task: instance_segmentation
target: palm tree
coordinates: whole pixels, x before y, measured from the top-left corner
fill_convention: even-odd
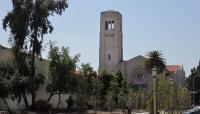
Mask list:
[[[166,65],[165,58],[162,57],[162,55],[161,51],[156,50],[152,50],[154,51],[151,51],[146,54],[147,56],[147,58],[145,62],[145,69],[150,73],[151,73],[153,68],[155,68],[158,74],[163,72],[165,69]]]
[[[147,53],[147,57],[148,57],[145,62],[145,68],[149,73],[153,73],[152,70],[155,69],[156,73],[160,74],[161,73],[165,70],[166,65],[164,64],[166,64],[165,60],[162,56],[162,53],[161,52],[157,50],[152,50],[154,51],[151,51]],[[150,100],[150,104],[149,104],[151,108],[150,111],[151,114],[154,113],[152,114],[157,114],[156,105],[156,79],[154,74],[153,81],[153,99]],[[153,104],[153,108],[152,106],[151,104]]]

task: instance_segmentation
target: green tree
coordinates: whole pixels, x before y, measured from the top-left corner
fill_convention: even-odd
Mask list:
[[[50,58],[49,72],[50,70],[48,81],[47,90],[50,94],[48,101],[50,101],[52,96],[54,95],[58,95],[59,99],[57,106],[58,109],[61,102],[61,94],[71,94],[75,91],[78,81],[77,83],[76,73],[77,63],[79,60],[79,54],[74,56],[75,57],[71,57],[69,52],[69,48],[62,47],[62,48],[60,51],[59,48],[52,43],[50,43],[49,60]]]
[[[177,93],[177,102],[179,111],[183,111],[187,109],[188,107],[189,109],[190,103],[190,94],[187,88],[183,87],[179,87]]]
[[[87,101],[86,97],[87,99],[87,94],[86,96],[87,91],[86,84],[83,76],[81,75],[79,75],[79,78],[77,88],[75,92],[76,99],[75,103],[76,101],[76,105],[78,109],[78,113],[80,114],[85,111]]]
[[[67,0],[12,0],[13,8],[5,17],[3,20],[3,29],[4,27],[5,31],[8,26],[10,29],[11,36],[8,40],[14,44],[14,48],[15,56],[19,56],[18,55],[21,51],[22,50],[26,50],[26,52],[30,52],[31,56],[31,59],[30,64],[31,68],[30,77],[34,77],[35,75],[35,56],[41,56],[42,45],[43,41],[43,37],[45,34],[52,33],[53,29],[54,29],[51,23],[48,18],[52,15],[57,14],[61,15],[63,11],[67,8]],[[36,95],[35,88],[29,88],[34,90],[30,90],[32,95],[32,108],[34,109]],[[32,87],[38,86],[39,85],[34,84]]]
[[[140,95],[139,91],[136,91],[135,88],[131,87],[133,86],[128,86],[128,92],[126,105],[128,106],[132,109],[135,108],[133,109],[138,109],[138,102],[140,102],[139,99]]]
[[[122,74],[119,70],[115,75],[113,75],[110,81],[108,91],[107,89],[106,95],[107,107],[109,107],[109,109],[111,112],[113,108],[123,108],[127,103],[129,91],[129,87],[130,88],[124,79]]]
[[[1,90],[0,94],[0,98],[4,100],[3,101],[9,112],[10,112],[10,108],[6,100],[7,97],[8,99],[9,92],[10,92],[8,84],[9,82],[8,77],[9,79],[10,75],[9,77],[11,69],[6,68],[4,67],[0,67],[0,92]]]
[[[110,86],[107,91],[106,96],[106,100],[110,111],[112,111],[113,108],[117,108],[118,104],[118,97],[119,91],[120,89],[119,84],[116,77],[112,77],[114,78],[110,81]]]
[[[189,91],[193,91],[198,92],[191,95],[193,96],[191,98],[192,104],[199,105],[200,103],[200,82],[199,84],[200,78],[200,62],[199,64],[195,69],[195,67],[191,69],[191,73],[187,79],[186,81],[187,83],[187,89],[188,87]]]
[[[89,63],[83,63],[82,65],[81,63],[81,67],[80,72],[82,77],[83,75],[83,80],[85,84],[84,83],[85,92],[87,93],[85,93],[87,97],[85,98],[87,102],[86,105],[87,103],[88,108],[90,108],[95,107],[96,103],[95,100],[96,88],[96,84],[97,74],[93,69]]]
[[[163,72],[165,70],[166,64],[165,60],[162,56],[162,53],[161,52],[157,50],[154,50],[147,53],[147,58],[145,62],[145,69],[150,73],[151,73],[153,68],[156,68],[156,70],[158,74]]]
[[[99,104],[101,108],[106,108],[104,104],[106,104],[106,98],[107,92],[110,86],[110,82],[111,82],[114,76],[114,75],[105,71],[104,71],[100,73],[99,76],[99,82],[100,84],[98,85],[101,85],[101,89],[99,90],[100,92],[100,96],[99,94],[100,100],[100,104]]]
[[[177,92],[175,90],[174,92],[175,86],[171,85],[169,80],[164,78],[164,76],[160,75],[158,76],[157,77],[156,90],[157,94],[156,92],[157,100],[157,106],[158,110],[165,110],[163,111],[170,109],[171,107],[171,102],[173,102],[170,96],[172,96],[172,91],[173,93]],[[173,99],[174,101],[176,100],[174,99]]]
[[[174,102],[176,98],[174,97],[176,96],[173,96],[173,101],[170,100],[172,100],[171,98],[172,92],[173,94],[173,95],[177,94],[174,92],[176,92],[175,90],[175,86],[171,85],[170,86],[170,82],[169,80],[164,78],[162,75],[158,75],[156,78],[157,82],[156,83],[156,99],[157,97],[156,101],[157,103],[156,105],[158,110],[163,110],[165,111],[170,109],[171,107],[171,103],[172,101],[173,103],[173,106],[175,106]],[[149,112],[152,114],[153,114],[153,88],[151,88],[151,89],[148,96],[148,100],[146,102],[146,108],[151,111]]]

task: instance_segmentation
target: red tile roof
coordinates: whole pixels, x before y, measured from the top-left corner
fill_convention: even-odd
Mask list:
[[[175,72],[176,74],[177,70],[181,69],[181,65],[168,65],[167,64],[166,69],[171,72]]]

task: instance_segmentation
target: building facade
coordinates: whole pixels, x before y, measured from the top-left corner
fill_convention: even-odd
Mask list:
[[[123,43],[122,22],[122,16],[119,12],[110,10],[108,11],[101,12],[100,23],[100,33],[99,60],[99,70],[100,72],[104,70],[115,73],[119,71],[121,71],[128,83],[136,86],[141,87],[144,89],[148,89],[150,85],[152,78],[151,74],[145,71],[145,62],[146,58],[143,56],[139,55],[129,60],[123,60]],[[183,86],[185,85],[185,72],[182,66],[180,65],[167,65],[166,71],[167,72],[163,74],[168,78],[175,80],[175,81],[178,85]]]

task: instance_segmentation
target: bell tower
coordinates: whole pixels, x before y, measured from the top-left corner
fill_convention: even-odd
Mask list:
[[[99,71],[105,70],[111,72],[117,72],[119,69],[119,65],[123,60],[123,44],[122,25],[122,17],[120,13],[116,11],[109,11],[111,10],[107,11],[101,12],[100,26],[100,39],[99,58]]]

